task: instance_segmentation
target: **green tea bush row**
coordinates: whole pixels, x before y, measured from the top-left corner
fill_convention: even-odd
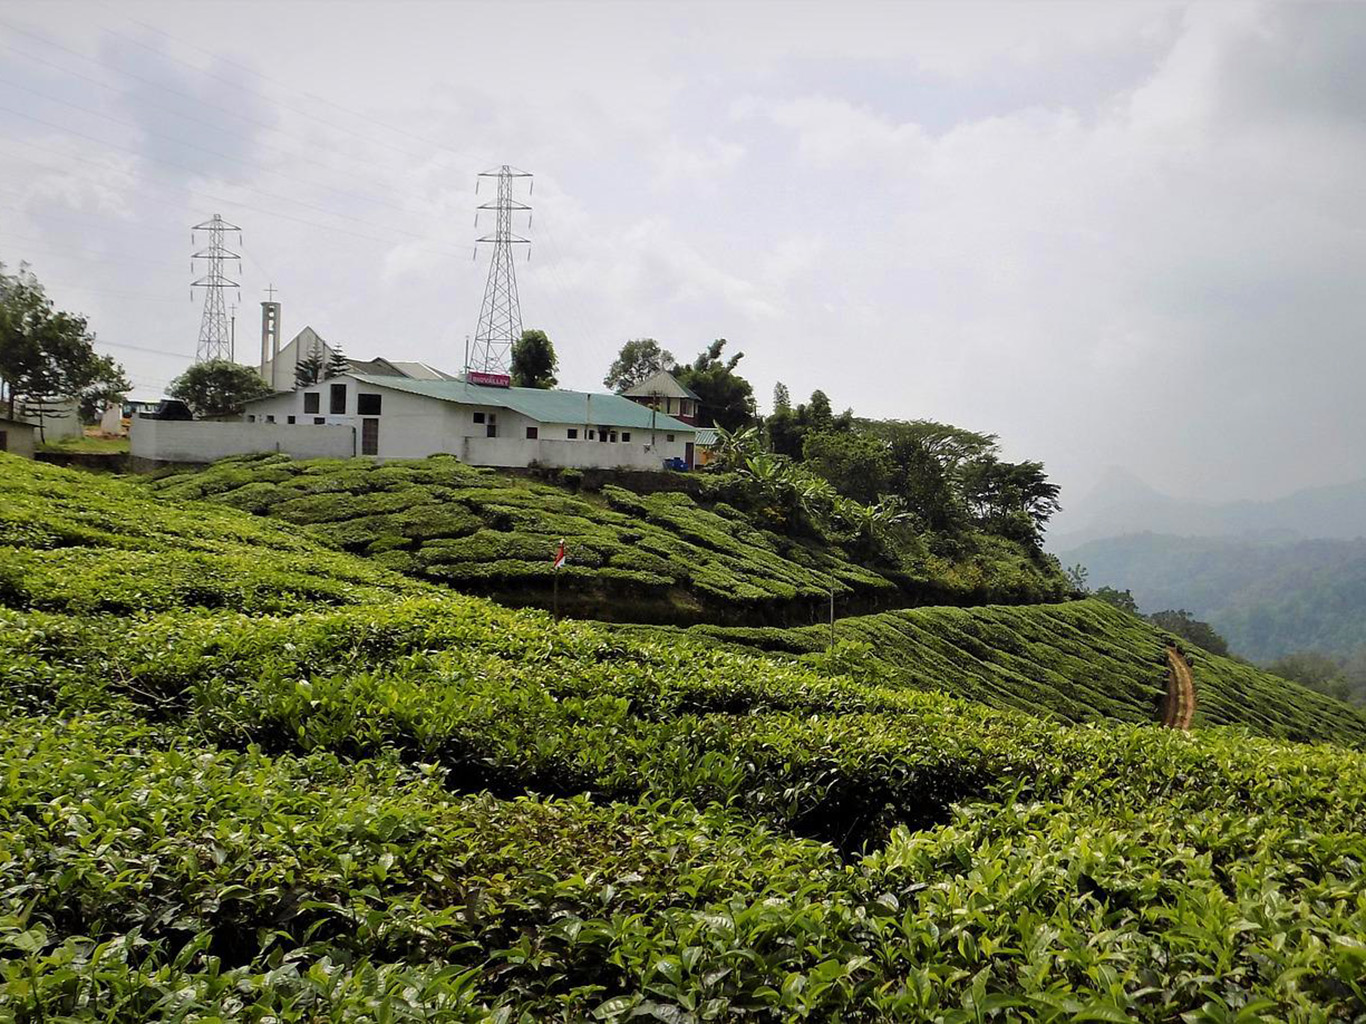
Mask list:
[[[363,554],[385,554],[385,566],[459,588],[466,585],[520,604],[546,584],[541,567],[564,538],[573,565],[595,569],[616,568],[647,574],[654,585],[689,593],[720,618],[788,612],[794,600],[817,601],[833,587],[841,598],[895,602],[903,590],[947,600],[1060,600],[1065,589],[1058,573],[1010,544],[984,537],[968,544],[958,560],[931,557],[915,544],[899,560],[868,566],[830,537],[781,537],[724,500],[707,507],[688,494],[665,492],[642,495],[608,484],[596,496],[473,469],[447,457],[375,465],[367,460],[320,460],[293,462],[277,455],[227,459],[205,470],[168,476],[151,483],[155,493],[168,500],[205,499],[301,525],[330,542]],[[596,578],[593,594],[614,589],[627,596],[638,579],[603,573]],[[729,496],[729,485],[713,481],[697,490]]]

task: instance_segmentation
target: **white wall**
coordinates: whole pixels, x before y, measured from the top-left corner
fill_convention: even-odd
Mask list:
[[[524,467],[534,463],[543,466],[561,468],[620,468],[662,470],[666,459],[685,457],[685,445],[681,440],[671,444],[662,441],[654,446],[641,442],[620,443],[574,440],[495,438],[467,438],[464,443],[463,450],[455,453],[464,461],[474,465],[501,467]]]
[[[350,457],[356,452],[358,441],[351,427],[200,421],[162,421],[139,416],[132,419],[130,433],[130,450],[133,458],[171,462],[206,463],[230,455],[266,452],[283,452],[299,458]]]
[[[600,427],[583,424],[543,424],[506,408],[463,405],[362,382],[345,376],[248,404],[245,416],[255,418],[255,423],[295,429],[321,418],[327,424],[354,428],[360,455],[363,418],[357,414],[358,394],[380,394],[377,456],[384,458],[418,458],[437,453],[451,454],[473,465],[521,468],[533,462],[553,467],[662,469],[665,459],[684,458],[694,432],[676,432],[672,443],[666,430],[629,428],[630,442],[621,440],[624,431],[613,426],[619,440],[603,442],[587,437],[589,429],[597,433]],[[345,413],[330,413],[331,386],[335,384],[346,387]],[[319,394],[318,413],[304,413],[307,393]],[[487,437],[490,416],[496,417],[497,437]],[[536,427],[538,439],[526,438],[527,427]],[[577,440],[567,439],[570,428],[577,430]],[[475,423],[474,414],[482,412],[485,422]],[[288,425],[290,415],[296,424]]]

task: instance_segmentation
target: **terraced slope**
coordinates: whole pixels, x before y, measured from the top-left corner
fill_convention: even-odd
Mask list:
[[[957,561],[929,555],[913,537],[896,562],[870,562],[828,537],[812,534],[796,539],[762,527],[763,518],[730,504],[748,497],[738,479],[706,479],[695,484],[710,496],[700,501],[685,493],[638,494],[610,484],[592,493],[468,467],[447,456],[377,465],[369,459],[294,461],[283,455],[224,460],[207,469],[153,480],[154,494],[171,501],[208,500],[305,527],[315,536],[405,574],[516,605],[550,607],[551,555],[564,537],[570,556],[561,578],[561,608],[578,618],[679,623],[698,621],[803,623],[820,617],[832,584],[843,607],[864,610],[907,604],[1061,599],[1066,587],[1057,569],[998,537],[975,536]]]
[[[1366,744],[1366,715],[1361,710],[1235,660],[1213,655],[1098,600],[1055,605],[909,609],[839,620],[836,666],[891,684],[945,692],[998,707],[1054,715],[1075,723],[1108,719],[1135,722],[1160,721],[1167,690],[1167,645],[1175,644],[1191,665],[1198,696],[1193,726],[1240,724],[1264,734],[1296,740],[1330,739],[1354,745]],[[788,629],[698,626],[684,632],[741,648],[801,656],[823,663],[830,636],[828,625]]]
[[[1338,748],[1296,746],[1216,728],[1185,733],[1120,723],[1080,727],[669,636],[664,644],[509,608],[412,581],[240,513],[150,501],[139,487],[0,458],[0,780],[0,1020],[498,1021],[1353,1020],[1366,1013],[1366,755]],[[294,575],[303,560],[326,601],[301,605]],[[86,571],[125,595],[109,606],[87,596]],[[186,589],[185,558],[206,569],[204,589]]]

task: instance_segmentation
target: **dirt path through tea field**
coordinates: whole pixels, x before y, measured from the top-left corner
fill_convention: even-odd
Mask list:
[[[1187,661],[1175,646],[1168,646],[1166,654],[1169,666],[1168,689],[1164,712],[1163,723],[1166,727],[1188,730],[1191,725],[1196,708],[1196,698],[1192,672]]]

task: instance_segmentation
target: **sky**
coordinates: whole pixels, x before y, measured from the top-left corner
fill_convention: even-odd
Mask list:
[[[0,262],[28,262],[60,306],[87,314],[101,349],[121,359],[139,391],[158,392],[194,359],[203,297],[191,294],[192,226],[218,214],[241,228],[237,358],[256,361],[263,289],[277,288],[286,340],[306,324],[353,356],[420,360],[457,372],[478,319],[489,253],[476,250],[477,173],[505,163],[531,171],[530,258],[516,264],[524,324],[551,334],[564,387],[594,389],[625,340],[653,336],[683,361],[723,336],[764,408],[779,380],[800,400],[818,388],[862,416],[937,419],[999,435],[1008,457],[1040,459],[1073,499],[1118,466],[1177,498],[1260,499],[1366,476],[1366,285],[1366,4],[733,2],[167,3],[0,0]]]

